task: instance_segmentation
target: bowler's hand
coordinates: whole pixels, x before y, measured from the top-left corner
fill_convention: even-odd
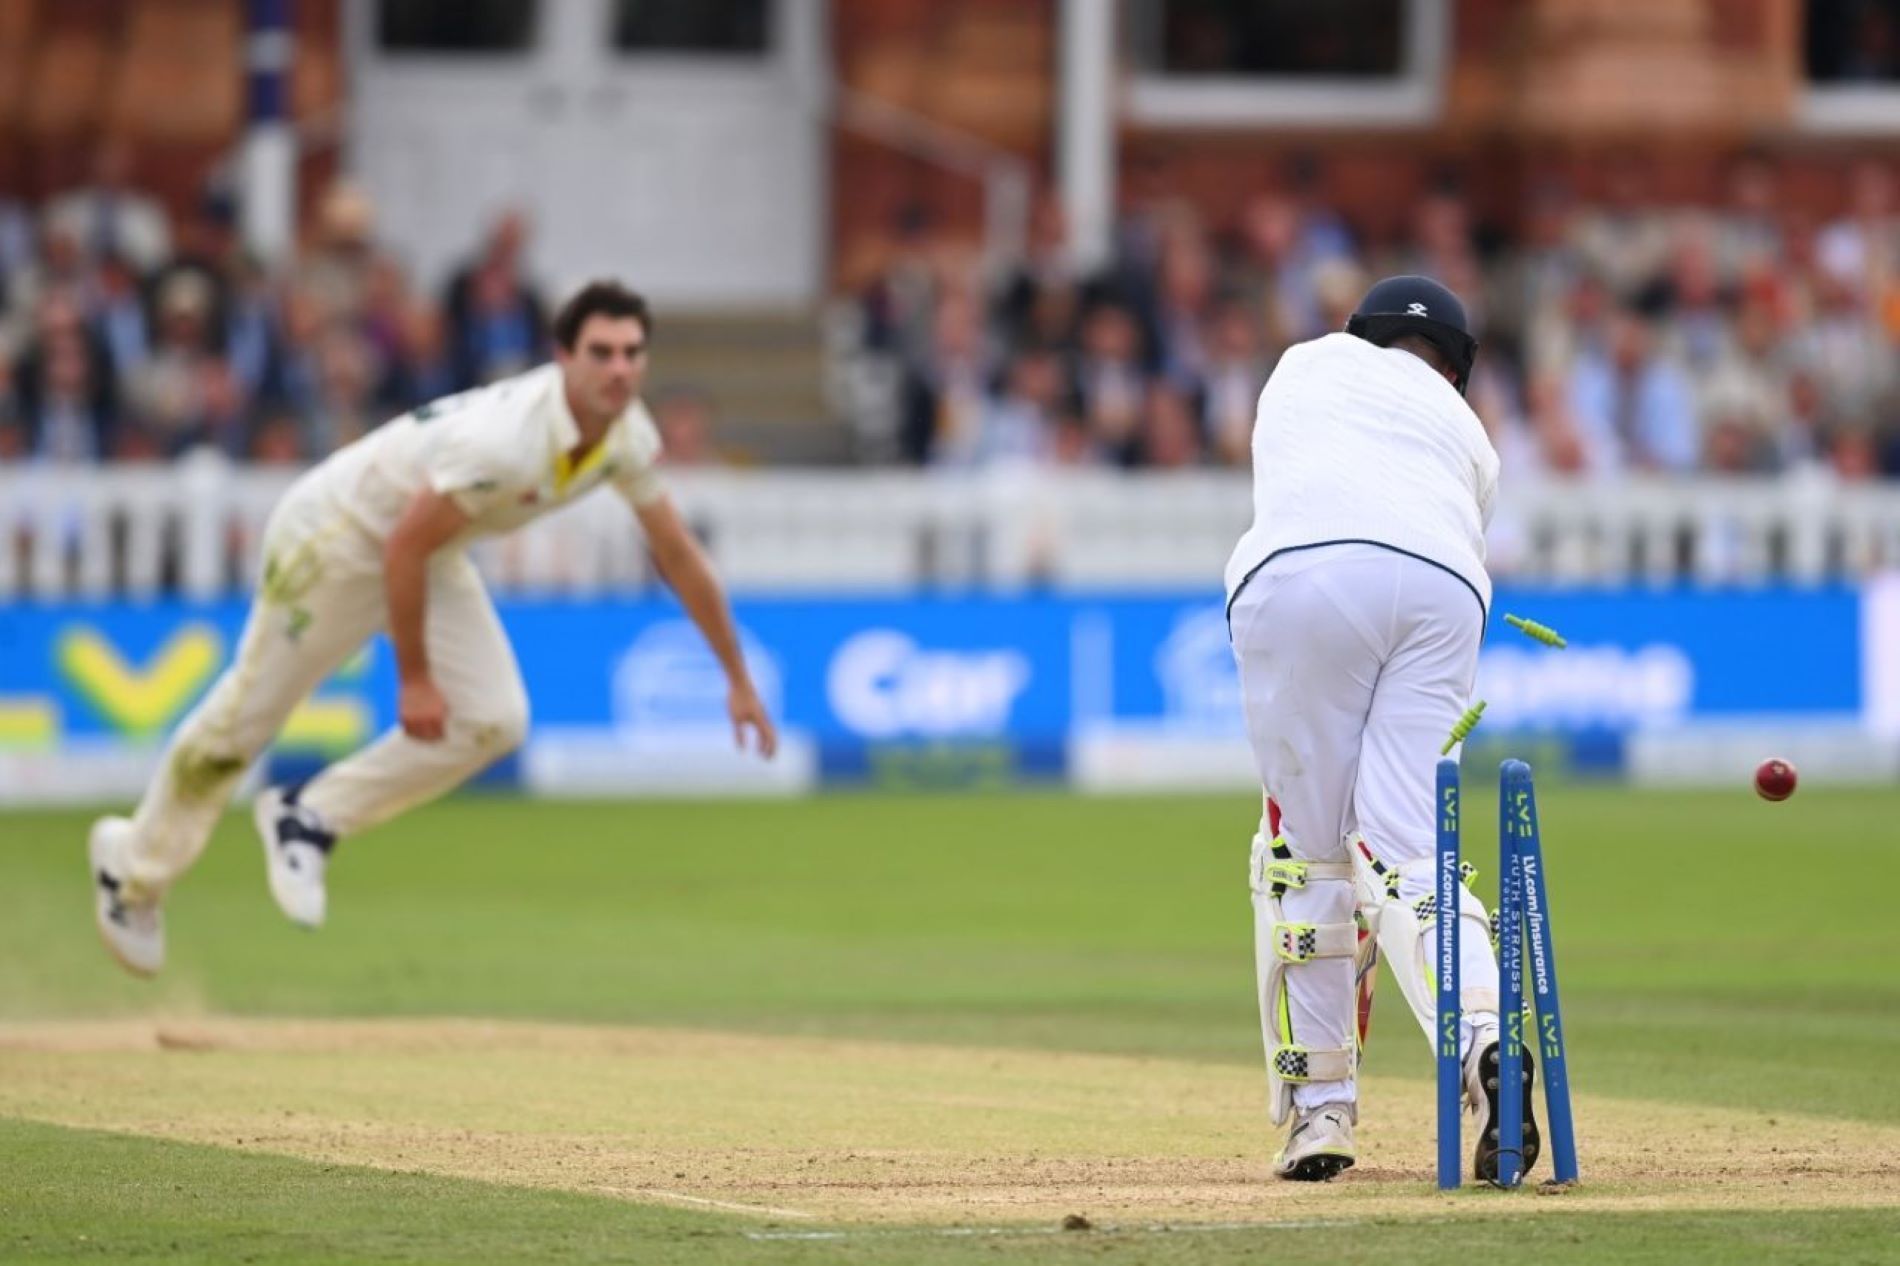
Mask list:
[[[422,677],[402,682],[399,693],[398,710],[401,727],[408,736],[419,741],[430,742],[439,741],[444,737],[448,708],[445,698],[431,678]]]
[[[765,759],[771,759],[776,751],[777,741],[774,726],[754,688],[748,681],[733,685],[729,692],[728,707],[736,745],[742,751],[748,749],[747,730],[752,730],[754,737],[752,747]]]

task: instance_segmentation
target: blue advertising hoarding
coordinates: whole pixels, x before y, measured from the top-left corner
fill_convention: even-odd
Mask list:
[[[740,600],[735,609],[761,691],[819,778],[905,781],[1060,775],[1074,764],[1077,741],[1168,743],[1246,773],[1237,684],[1217,595],[997,596]],[[1519,612],[1563,630],[1571,644],[1562,654],[1538,646],[1496,621],[1485,643],[1477,693],[1489,703],[1484,732],[1608,736],[1612,762],[1620,734],[1730,718],[1795,717],[1855,721],[1869,708],[1862,593],[1854,589],[1725,591],[1499,591],[1493,612]],[[246,608],[238,601],[209,605],[13,605],[0,608],[0,751],[43,773],[65,756],[152,746],[206,688],[235,642]],[[521,763],[533,785],[537,744],[614,753],[724,742],[723,687],[716,666],[675,603],[642,599],[603,601],[504,601],[499,604],[533,701],[534,735]],[[290,761],[321,759],[362,742],[393,719],[393,665],[380,641],[343,667],[290,721],[281,755]]]

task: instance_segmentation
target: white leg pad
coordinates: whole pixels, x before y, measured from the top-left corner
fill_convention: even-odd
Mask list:
[[[1322,957],[1353,959],[1358,950],[1356,922],[1319,923],[1295,921],[1287,917],[1281,898],[1285,891],[1323,883],[1350,884],[1354,875],[1351,862],[1318,862],[1295,859],[1282,839],[1267,840],[1263,831],[1254,837],[1250,865],[1250,886],[1255,914],[1257,978],[1269,1077],[1269,1103],[1273,1123],[1282,1124],[1292,1112],[1295,1087],[1304,1082],[1345,1080],[1353,1075],[1357,1054],[1351,1026],[1318,1045],[1308,1045],[1294,1035],[1286,983],[1287,973]]]
[[[1436,1038],[1436,988],[1430,966],[1435,962],[1436,878],[1433,858],[1423,858],[1401,864],[1397,869],[1375,866],[1361,836],[1347,839],[1355,871],[1355,886],[1360,912],[1374,930],[1381,950],[1429,1046]],[[1459,894],[1462,937],[1489,950],[1492,938],[1490,918],[1481,901],[1461,882]],[[1461,1005],[1467,1017],[1496,1016],[1499,998],[1495,984],[1470,980],[1471,971],[1461,973]],[[1399,895],[1400,891],[1418,894],[1407,900]]]

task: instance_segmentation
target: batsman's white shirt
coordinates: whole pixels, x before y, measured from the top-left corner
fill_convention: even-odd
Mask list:
[[[1253,442],[1255,520],[1227,563],[1229,617],[1249,735],[1262,785],[1280,811],[1277,834],[1264,822],[1251,858],[1262,1025],[1276,1102],[1286,1094],[1302,1109],[1355,1100],[1354,958],[1331,953],[1292,963],[1283,956],[1287,930],[1316,929],[1317,944],[1350,943],[1357,902],[1429,1038],[1436,996],[1427,985],[1423,903],[1433,894],[1433,781],[1438,749],[1470,700],[1491,586],[1484,566],[1484,534],[1500,466],[1480,422],[1451,385],[1415,355],[1335,333],[1288,350],[1261,394]],[[1482,905],[1466,890],[1460,913],[1471,921],[1463,956],[1464,1040],[1496,1017],[1496,962],[1489,955]],[[1267,868],[1276,859],[1359,867],[1359,883],[1330,871],[1276,893]],[[1282,1065],[1334,1070],[1297,1083],[1277,1072]]]
[[[1248,577],[1277,552],[1332,542],[1369,542],[1411,554],[1445,568],[1465,582],[1488,611],[1491,587],[1484,565],[1484,531],[1495,495],[1500,462],[1481,423],[1460,394],[1422,359],[1407,351],[1379,347],[1353,335],[1334,333],[1287,349],[1260,395],[1252,441],[1254,522],[1232,552],[1224,574],[1229,605]]]
[[[604,484],[636,508],[660,498],[658,433],[644,406],[634,401],[581,462],[570,460],[581,433],[566,400],[559,366],[551,365],[430,404],[399,417],[335,454],[295,482],[271,515],[264,537],[265,571],[233,661],[177,731],[133,820],[124,866],[135,883],[160,893],[196,860],[244,769],[274,740],[297,704],[386,625],[383,545],[415,495],[428,488],[452,498],[471,517],[467,530],[431,557],[427,570],[424,638],[432,677],[449,705],[446,732],[440,741],[418,742],[397,728],[327,768],[303,789],[300,800],[341,836],[360,831],[450,789],[521,742],[528,723],[528,699],[506,635],[464,546],[473,537],[508,532]]]

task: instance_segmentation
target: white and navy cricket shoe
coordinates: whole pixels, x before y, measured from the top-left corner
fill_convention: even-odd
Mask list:
[[[1310,1182],[1328,1181],[1356,1163],[1356,1152],[1353,1133],[1353,1110],[1349,1105],[1329,1103],[1308,1111],[1297,1111],[1286,1144],[1274,1161],[1276,1175],[1283,1180]]]
[[[310,809],[298,803],[296,789],[265,788],[254,802],[254,819],[266,857],[270,892],[281,910],[293,922],[312,929],[322,927],[327,911],[325,878],[328,856],[337,838]]]
[[[163,917],[158,898],[143,894],[126,877],[119,862],[132,824],[127,818],[111,816],[97,819],[89,831],[88,858],[95,901],[95,921],[107,950],[129,973],[150,978],[162,968],[166,954]]]
[[[1468,1101],[1481,1118],[1473,1158],[1473,1170],[1476,1180],[1496,1184],[1498,1175],[1498,1157],[1502,1147],[1499,1138],[1499,1097],[1508,1090],[1500,1086],[1500,1042],[1495,1027],[1476,1031],[1463,1071]],[[1524,1048],[1521,1080],[1522,1112],[1521,1162],[1517,1170],[1520,1179],[1527,1175],[1541,1152],[1541,1137],[1534,1113],[1534,1085],[1535,1063],[1528,1042]]]

